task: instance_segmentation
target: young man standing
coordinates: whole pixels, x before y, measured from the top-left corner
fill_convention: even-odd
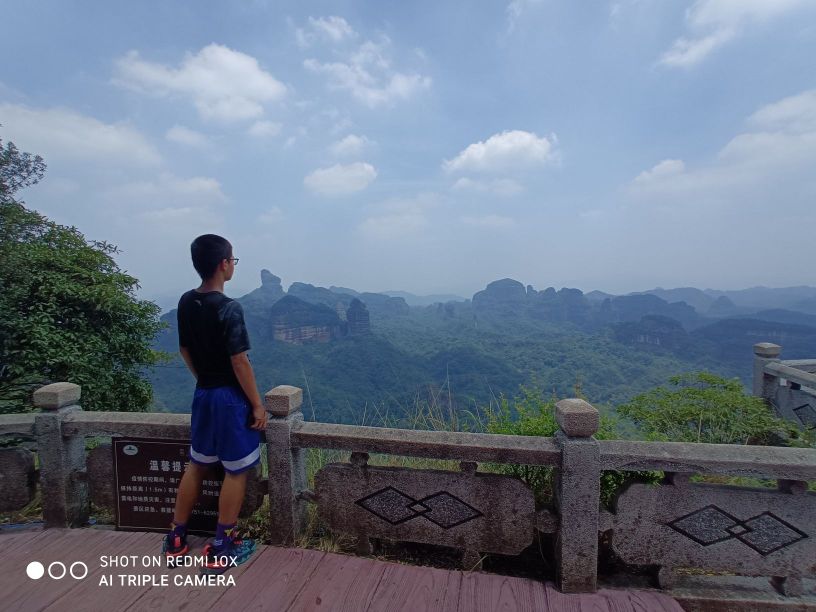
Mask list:
[[[241,305],[224,295],[224,284],[232,278],[238,259],[233,257],[231,244],[220,236],[209,234],[196,237],[191,246],[192,264],[203,281],[199,287],[185,293],[180,299],[177,312],[180,353],[197,382],[191,410],[191,437],[190,460],[183,475],[177,492],[173,523],[163,542],[162,551],[168,558],[187,554],[186,525],[201,489],[202,481],[212,467],[219,462],[224,466],[225,475],[220,494],[217,530],[213,543],[205,546],[206,561],[202,573],[221,574],[230,566],[229,557],[239,564],[247,560],[255,550],[254,540],[236,538],[235,529],[238,516],[245,494],[247,471],[259,463],[261,432],[266,428],[267,416],[256,386],[253,370],[247,355],[250,346]]]

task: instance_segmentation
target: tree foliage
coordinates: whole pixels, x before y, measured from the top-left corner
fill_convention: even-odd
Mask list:
[[[669,379],[670,387],[662,386],[634,397],[631,401],[618,407],[618,414],[632,419],[644,434],[651,439],[670,441],[730,444],[746,444],[749,440],[764,441],[771,432],[789,430],[789,425],[775,417],[768,408],[763,399],[747,395],[738,379],[729,380],[707,372],[698,372],[675,376]]]
[[[137,411],[146,409],[151,401],[151,387],[143,375],[145,367],[154,364],[160,355],[151,349],[151,343],[161,324],[158,320],[159,309],[154,303],[136,299],[137,279],[121,271],[112,256],[117,253],[116,246],[103,242],[88,241],[77,228],[62,226],[25,206],[13,196],[20,188],[35,184],[43,177],[45,165],[41,157],[19,152],[11,142],[5,145],[0,140],[0,412],[18,412],[30,409],[30,393],[36,386],[62,380],[82,385],[84,409]]]
[[[522,386],[520,394],[511,402],[504,397],[500,399],[498,409],[490,409],[486,411],[487,421],[485,428],[487,432],[500,434],[553,437],[559,428],[555,416],[557,397],[548,399],[537,389]],[[522,465],[500,465],[499,471],[515,476],[530,486],[539,502],[549,502],[553,492],[553,470],[549,467]],[[657,483],[662,475],[657,472],[631,472],[603,471],[601,475],[601,502],[606,506],[610,506],[617,492],[626,484],[632,481]],[[600,440],[619,439],[617,420],[607,414],[601,413],[599,428],[594,437]]]

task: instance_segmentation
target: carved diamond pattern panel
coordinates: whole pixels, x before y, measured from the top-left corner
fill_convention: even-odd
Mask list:
[[[736,537],[728,530],[739,525],[740,521],[734,517],[713,505],[706,507],[672,521],[668,526],[704,546],[707,546]]]
[[[320,519],[334,531],[368,537],[472,549],[483,553],[518,554],[532,543],[535,531],[535,501],[532,491],[519,480],[504,475],[450,471],[347,464],[328,464],[315,474],[314,487]]]
[[[816,408],[809,403],[806,403],[793,409],[794,412],[804,426],[810,429],[816,428]]]
[[[387,487],[355,502],[373,514],[393,525],[399,524],[416,517],[423,512],[414,509],[415,499],[392,487]]]
[[[418,503],[429,509],[422,515],[427,519],[445,529],[451,528],[476,518],[483,514],[462,500],[446,492],[440,492],[425,498]]]
[[[740,540],[761,554],[767,555],[808,537],[805,533],[769,512],[765,512],[757,516],[744,521],[744,525],[749,531],[739,536]]]
[[[393,525],[399,524],[414,518],[421,516],[446,530],[482,516],[483,514],[459,498],[445,491],[438,492],[419,500],[413,498],[399,490],[389,486],[373,493],[355,502],[373,514]]]
[[[799,573],[806,574],[816,567],[816,494],[804,491],[799,487],[768,489],[741,487],[704,483],[689,483],[679,479],[676,483],[657,486],[641,483],[630,484],[616,499],[614,515],[604,518],[602,526],[609,529],[612,549],[621,561],[633,565],[656,565],[666,569],[687,568],[752,576],[789,576]],[[736,449],[748,454],[754,451],[748,449]]]
[[[714,505],[710,505],[670,522],[668,526],[703,546],[708,546],[734,538],[739,540],[760,554],[764,556],[788,546],[808,537],[804,532],[769,512],[765,512],[745,520],[740,520]]]

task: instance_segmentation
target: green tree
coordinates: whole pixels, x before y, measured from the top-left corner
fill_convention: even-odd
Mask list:
[[[497,409],[487,408],[485,430],[490,433],[514,435],[553,437],[559,428],[555,416],[557,397],[546,399],[540,390],[522,386],[520,394],[511,402],[503,396],[499,401]],[[546,503],[551,500],[553,483],[553,470],[549,467],[522,465],[501,465],[496,467],[499,471],[519,478],[532,489],[538,501]],[[601,502],[606,506],[610,506],[617,492],[628,482],[635,481],[655,483],[659,481],[662,475],[657,472],[631,472],[603,471],[601,475]],[[616,419],[605,414],[601,414],[599,428],[594,437],[600,440],[609,440],[619,438]]]
[[[37,183],[44,176],[45,164],[41,157],[19,152],[13,144],[0,142],[0,414],[30,410],[30,393],[36,386],[62,380],[80,384],[83,389],[83,408],[90,410],[144,411],[150,405],[152,390],[143,374],[146,367],[154,364],[162,356],[151,349],[151,341],[162,325],[158,320],[159,308],[151,302],[137,299],[138,280],[120,270],[113,258],[117,247],[104,242],[88,241],[76,227],[62,226],[27,208],[14,197],[19,189]]]
[[[747,395],[738,379],[729,380],[707,372],[698,372],[675,376],[669,379],[670,387],[660,387],[634,397],[631,401],[618,407],[618,415],[630,418],[647,438],[668,441],[731,444],[745,444],[750,440],[765,442],[772,432],[791,430],[790,426],[773,415],[762,399]]]

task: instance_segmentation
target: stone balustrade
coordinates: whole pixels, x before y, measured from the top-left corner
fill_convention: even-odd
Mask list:
[[[765,342],[754,344],[753,391],[754,395],[764,398],[774,410],[779,417],[795,423],[801,427],[811,429],[816,428],[816,359],[794,360],[780,360],[782,346]]]
[[[485,553],[516,555],[534,543],[537,533],[550,534],[558,588],[565,592],[593,592],[597,585],[600,535],[621,562],[655,568],[661,586],[668,586],[686,569],[769,577],[780,592],[794,597],[802,592],[802,577],[812,577],[816,561],[816,495],[807,491],[807,482],[816,480],[816,450],[774,447],[595,440],[600,415],[588,402],[578,399],[560,400],[555,408],[559,432],[552,438],[364,427],[303,421],[301,389],[280,385],[264,395],[269,417],[265,440],[269,478],[255,477],[256,498],[250,509],[259,507],[261,493],[269,494],[268,528],[273,544],[292,545],[305,528],[308,504],[316,504],[319,517],[331,530],[355,536],[360,553],[370,552],[372,540],[381,539],[443,545],[461,550],[463,567],[478,568]],[[190,415],[81,411],[80,388],[69,383],[59,383],[38,390],[33,397],[40,413],[0,415],[0,437],[24,438],[38,453],[39,469],[34,469],[33,452],[24,448],[0,449],[0,481],[4,486],[3,510],[16,509],[31,501],[37,479],[42,491],[44,521],[49,526],[81,526],[87,519],[90,499],[100,506],[113,504],[112,453],[104,446],[85,453],[85,437],[100,436],[181,439],[189,437]],[[780,398],[802,398],[793,392],[807,394],[816,362],[780,362],[778,346],[757,344],[754,388],[779,411]],[[530,487],[517,478],[485,470],[484,464],[514,464],[549,467],[554,471],[552,506],[538,506]],[[605,471],[665,471],[667,479],[660,485],[630,484],[619,491],[611,512],[600,507],[601,475]],[[436,470],[371,465],[370,454],[457,461],[458,469]],[[752,488],[690,482],[693,474],[715,474],[776,480],[776,488]],[[306,476],[307,449],[331,449],[350,453],[348,461],[329,464],[317,471],[310,489]]]

